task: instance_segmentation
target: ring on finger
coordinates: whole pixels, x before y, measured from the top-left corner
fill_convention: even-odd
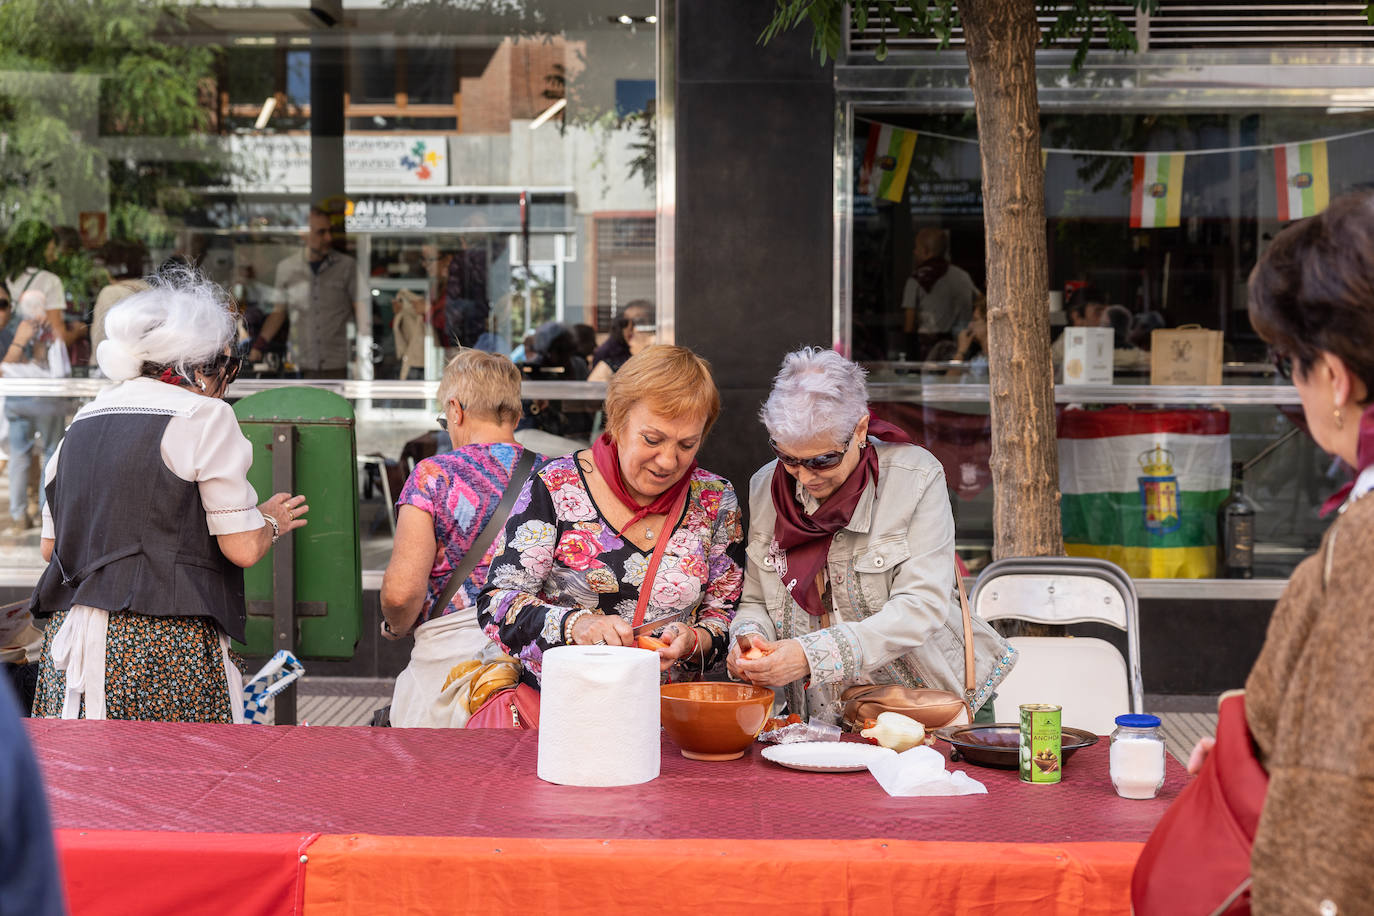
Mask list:
[[[606,640],[603,638],[599,638],[593,642],[593,645],[598,645],[602,646],[606,645]]]

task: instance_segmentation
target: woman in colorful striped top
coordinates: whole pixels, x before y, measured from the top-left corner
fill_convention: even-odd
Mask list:
[[[513,436],[521,415],[519,370],[504,356],[464,349],[447,364],[438,394],[444,411],[438,422],[446,429],[454,450],[422,461],[415,467],[398,500],[399,512],[393,550],[382,584],[383,636],[396,640],[414,630],[415,644],[409,665],[397,678],[390,716],[396,727],[461,727],[467,719],[466,706],[444,691],[452,666],[480,657],[488,642],[476,620],[475,600],[487,577],[490,555],[482,559],[445,607],[435,607],[449,579],[496,509],[523,450]]]

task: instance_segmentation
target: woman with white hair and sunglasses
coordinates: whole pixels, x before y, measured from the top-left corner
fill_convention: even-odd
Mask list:
[[[964,630],[955,578],[954,525],[942,466],[930,452],[911,443],[899,429],[869,414],[864,370],[832,350],[804,348],[787,355],[760,414],[777,458],[754,474],[750,488],[749,560],[743,592],[732,626],[728,666],[732,676],[763,686],[782,688],[789,712],[837,723],[842,719],[844,690],[859,685],[895,685],[965,691]],[[1013,663],[1014,651],[980,620],[975,625],[977,686],[971,699],[974,709],[984,706]]]
[[[109,311],[96,357],[103,373],[115,383],[78,411],[45,472],[46,494],[41,545],[47,566],[29,604],[35,616],[51,618],[46,626],[34,715],[45,717],[220,722],[243,722],[242,678],[229,649],[229,638],[244,639],[245,611],[242,570],[260,561],[279,537],[305,524],[305,497],[279,492],[260,505],[247,477],[253,452],[223,396],[240,363],[231,353],[235,319],[223,290],[191,269],[156,275],[149,289],[130,296]]]

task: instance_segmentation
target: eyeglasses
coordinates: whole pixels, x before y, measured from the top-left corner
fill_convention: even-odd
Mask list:
[[[1293,376],[1294,359],[1291,355],[1275,350],[1271,350],[1271,357],[1274,367],[1281,378],[1291,381]]]
[[[822,471],[831,469],[839,465],[843,460],[854,438],[854,434],[853,430],[841,449],[806,458],[797,458],[780,451],[775,441],[770,438],[770,444],[780,463],[787,467],[801,467],[815,471]]]
[[[448,420],[445,414],[440,413],[436,418],[436,420],[441,430],[448,432]],[[457,402],[460,410],[466,411],[466,406],[461,402]]]
[[[206,376],[223,375],[226,386],[234,381],[240,373],[245,361],[243,357],[230,355],[220,355],[210,365]]]

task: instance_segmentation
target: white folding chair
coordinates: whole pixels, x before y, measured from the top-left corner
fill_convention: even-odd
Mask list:
[[[1086,729],[1100,735],[1111,733],[1117,714],[1143,711],[1143,691],[1139,651],[1137,595],[1130,577],[1116,565],[1098,559],[1063,557],[1031,557],[999,559],[984,569],[971,595],[971,610],[986,620],[1017,619],[1046,624],[1105,623],[1126,632],[1127,658],[1111,643],[1094,637],[1015,637],[1009,640],[1018,652],[1018,661],[993,698],[997,722],[1018,722],[1018,707],[1029,702],[1061,705],[1063,726]]]

